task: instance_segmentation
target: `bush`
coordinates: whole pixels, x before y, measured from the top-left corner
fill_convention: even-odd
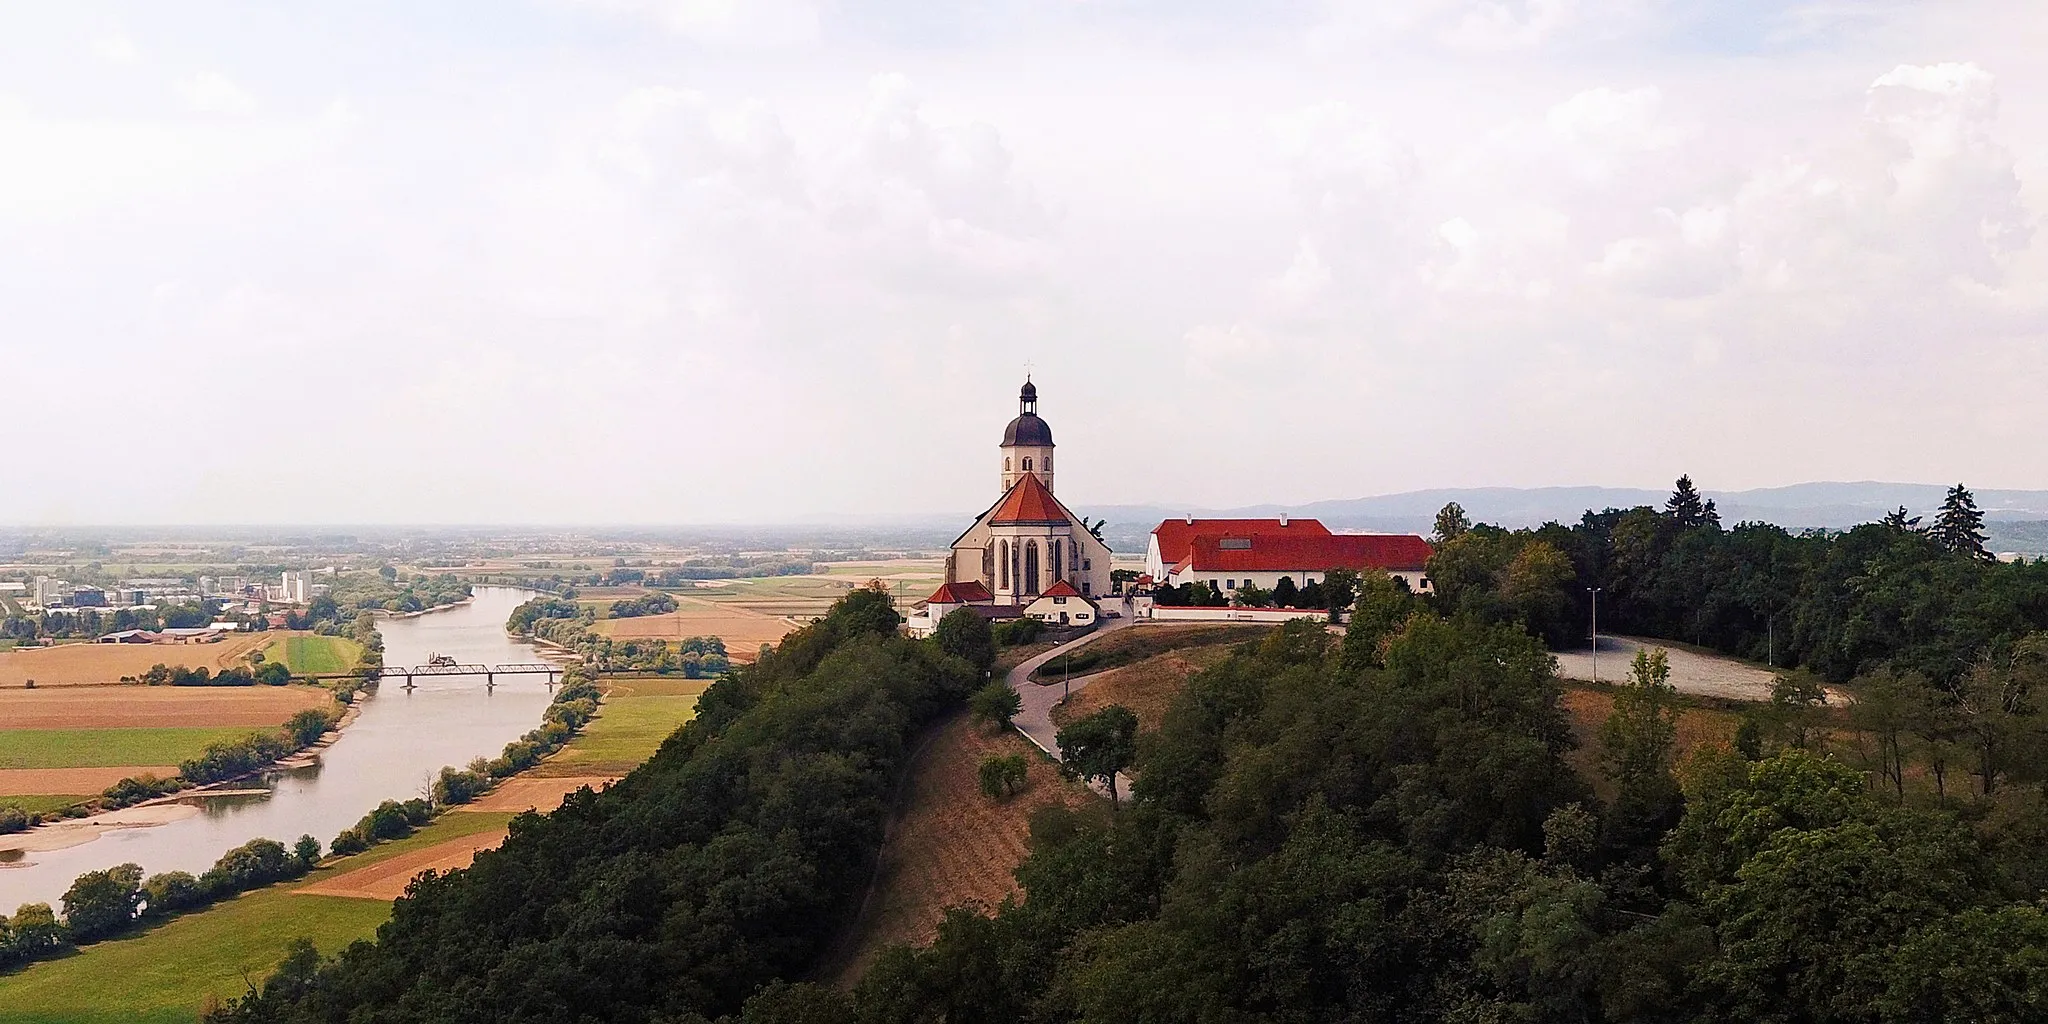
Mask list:
[[[1039,619],[1023,617],[995,626],[992,631],[996,640],[1001,646],[1020,646],[1032,643],[1039,639],[1045,630],[1045,624]]]
[[[0,917],[0,968],[46,957],[64,948],[67,942],[65,929],[50,906],[42,902],[21,906],[12,918]]]
[[[102,792],[101,805],[108,809],[119,809],[150,799],[176,792],[186,786],[185,781],[179,777],[163,778],[152,775],[125,778]]]
[[[459,770],[452,767],[443,767],[432,787],[433,804],[442,807],[456,806],[469,803],[489,788],[490,780],[486,775],[471,771]]]
[[[279,842],[265,838],[259,838],[227,852],[200,879],[201,886],[211,899],[216,900],[274,882],[303,876],[308,869]]]
[[[186,872],[174,871],[153,875],[142,884],[143,903],[141,916],[146,919],[161,918],[180,911],[205,905],[208,901],[205,891],[198,878]]]
[[[1028,778],[1028,763],[1023,755],[1011,755],[1005,756],[989,755],[980,762],[978,773],[979,784],[983,793],[993,799],[1003,799],[1023,789]]]
[[[0,835],[23,831],[38,823],[39,817],[31,814],[14,805],[0,805]]]
[[[293,854],[309,872],[321,860],[321,844],[316,838],[310,835],[303,835],[294,843]]]
[[[1021,710],[1021,696],[1005,682],[995,681],[981,687],[970,697],[969,706],[973,721],[990,726],[993,732],[1008,729],[1012,720]]]
[[[310,708],[295,713],[283,726],[284,731],[297,748],[303,748],[316,742],[332,725],[339,717],[334,709]]]

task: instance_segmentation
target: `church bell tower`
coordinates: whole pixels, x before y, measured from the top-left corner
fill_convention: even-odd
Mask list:
[[[1003,463],[1002,488],[1005,494],[1027,473],[1035,476],[1051,491],[1054,483],[1054,441],[1049,427],[1037,412],[1037,390],[1028,377],[1019,394],[1020,414],[1011,421],[1005,431],[1001,446]]]

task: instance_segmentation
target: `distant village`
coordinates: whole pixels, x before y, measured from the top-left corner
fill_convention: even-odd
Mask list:
[[[95,637],[101,643],[202,643],[220,639],[223,634],[254,628],[287,628],[294,611],[305,608],[332,590],[329,583],[314,582],[317,576],[333,576],[334,569],[282,571],[274,584],[249,576],[199,576],[196,580],[164,578],[123,579],[108,587],[75,583],[41,574],[26,583],[0,583],[0,589],[19,594],[18,602],[28,614],[59,617],[107,614],[114,623],[123,621],[119,613],[154,613],[161,609],[197,607],[207,609],[213,620],[202,625],[168,626],[158,629],[118,629]]]

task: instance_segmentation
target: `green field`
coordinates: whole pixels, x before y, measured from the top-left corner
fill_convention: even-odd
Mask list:
[[[0,797],[0,806],[12,806],[29,813],[41,813],[59,810],[88,799],[88,795],[9,795]]]
[[[115,1024],[119,1022],[193,1022],[207,996],[231,997],[246,991],[246,980],[260,982],[282,960],[286,946],[294,937],[308,937],[323,954],[331,955],[356,939],[370,938],[390,913],[390,904],[374,900],[293,894],[296,882],[248,893],[200,912],[188,914],[130,937],[94,944],[69,957],[30,966],[0,977],[0,1024]],[[456,837],[503,827],[512,815],[462,812],[443,815],[414,836],[338,861],[308,877],[310,883]]]
[[[266,647],[263,652],[266,661],[282,660],[294,675],[346,673],[354,668],[361,653],[361,647],[353,641],[342,637],[308,635],[284,637]]]
[[[0,731],[0,769],[15,769],[175,765],[198,755],[211,743],[238,739],[257,731],[246,727],[171,727],[130,729],[51,729]]]
[[[707,680],[620,680],[603,703],[598,715],[564,750],[529,773],[538,777],[571,777],[591,775],[623,775],[651,756],[667,737],[693,716],[698,694],[709,684]]]

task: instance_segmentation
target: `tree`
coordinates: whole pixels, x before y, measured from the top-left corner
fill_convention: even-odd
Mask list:
[[[1662,836],[1677,820],[1683,801],[1672,771],[1678,714],[1675,689],[1670,685],[1667,653],[1661,649],[1636,652],[1629,679],[1615,693],[1613,709],[1599,731],[1602,761],[1617,793],[1605,822],[1605,845],[1613,852],[1637,863],[1649,863]]]
[[[1021,695],[1001,679],[988,683],[974,692],[969,701],[971,719],[998,732],[1008,729],[1013,719],[1021,710]]]
[[[134,921],[142,902],[141,884],[144,873],[139,865],[128,863],[80,875],[62,897],[65,921],[75,941],[88,941],[120,931]]]
[[[1282,576],[1271,592],[1271,601],[1274,606],[1285,608],[1297,607],[1300,602],[1300,592],[1291,576]]]
[[[1888,670],[1871,678],[1849,708],[1849,722],[1856,728],[1860,746],[1867,745],[1866,760],[1873,762],[1879,778],[1893,788],[1896,801],[1903,803],[1906,760],[1906,739],[1910,734],[1917,703],[1928,690],[1925,679]]]
[[[1247,580],[1241,584],[1233,594],[1235,603],[1242,607],[1254,608],[1265,607],[1272,603],[1271,593],[1259,587]]]
[[[1135,714],[1122,705],[1112,704],[1059,730],[1055,738],[1061,753],[1063,771],[1085,780],[1101,779],[1107,786],[1114,806],[1118,803],[1116,775],[1135,761],[1138,723]]]
[[[1881,521],[1881,525],[1888,529],[1898,533],[1918,532],[1922,517],[1910,515],[1908,508],[1902,505],[1892,512],[1887,514]]]
[[[992,799],[1003,799],[1023,789],[1028,775],[1028,764],[1022,754],[1005,756],[991,755],[982,759],[978,769],[979,786],[983,793]]]
[[[933,640],[942,651],[967,661],[978,674],[986,675],[993,666],[996,656],[996,644],[993,631],[986,619],[971,608],[960,607],[944,616],[934,631]]]
[[[1675,489],[1665,508],[1666,516],[1678,525],[1685,528],[1712,526],[1718,529],[1720,524],[1718,513],[1713,500],[1704,500],[1688,475],[1682,475],[1676,482]]]
[[[1471,527],[1471,522],[1466,512],[1460,504],[1454,501],[1445,504],[1436,516],[1434,532],[1434,543],[1440,546],[1468,532]]]
[[[1774,682],[1769,712],[1776,738],[1784,745],[1803,750],[1812,749],[1820,744],[1826,719],[1826,694],[1819,679],[1803,669],[1780,674]]]
[[[1993,559],[1985,546],[1987,537],[1983,530],[1984,515],[1975,503],[1973,494],[1961,483],[1949,489],[1929,535],[1943,551],[1987,561]]]

